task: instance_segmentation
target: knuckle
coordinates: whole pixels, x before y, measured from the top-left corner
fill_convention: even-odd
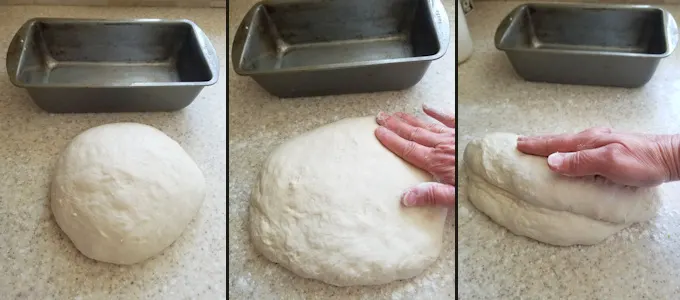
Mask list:
[[[430,185],[426,188],[425,192],[425,196],[424,200],[427,204],[432,205],[438,204],[437,203],[437,196],[436,198],[437,192],[437,186],[435,185]]]
[[[438,154],[442,154],[444,157],[455,156],[455,150],[456,152],[455,144],[440,144],[435,147],[435,153]]]
[[[442,183],[446,184],[455,185],[456,181],[455,176],[455,172],[454,170],[450,170],[446,175],[441,178],[442,179]]]
[[[455,146],[437,146],[433,152],[432,159],[438,165],[442,165],[447,166],[452,165],[455,161],[456,156],[455,155]]]
[[[427,129],[434,132],[439,133],[443,133],[444,131],[443,127],[440,126],[440,125],[432,123],[430,123],[426,125],[426,129]]]
[[[585,130],[584,132],[591,136],[594,135],[608,134],[612,132],[611,128],[607,127],[597,126],[599,127],[595,127]]]
[[[603,156],[603,158],[607,161],[613,163],[617,161],[621,153],[622,147],[622,145],[616,144],[611,144],[604,147]]]
[[[402,152],[402,156],[405,157],[413,157],[416,151],[417,146],[415,142],[411,141],[409,141],[404,148]]]
[[[419,138],[423,133],[422,131],[423,129],[419,127],[412,127],[412,128],[409,133],[407,138],[412,141],[413,141]]]
[[[585,159],[584,158],[584,154],[581,152],[576,152],[572,157],[572,159],[568,160],[566,160],[566,164],[565,165],[566,169],[572,171],[578,168],[578,166],[582,164]]]
[[[452,155],[448,155],[446,156],[438,156],[432,160],[430,164],[429,171],[431,173],[442,183],[454,185],[455,183],[456,158]]]
[[[559,140],[555,138],[545,138],[547,139],[543,139],[536,141],[537,146],[545,151],[546,151],[551,148],[552,145],[556,144]]]
[[[452,144],[455,144],[455,140],[456,136],[455,131],[453,132],[445,133],[444,132],[446,140]]]
[[[605,134],[609,134],[612,133],[612,129],[608,127],[598,127],[598,131],[601,133]]]

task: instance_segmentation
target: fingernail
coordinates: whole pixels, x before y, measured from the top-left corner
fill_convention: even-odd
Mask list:
[[[563,153],[556,152],[548,156],[548,162],[549,166],[555,169],[560,169],[565,158],[565,154]]]
[[[422,108],[425,110],[429,110],[430,108],[430,106],[424,103],[423,102]]]
[[[378,123],[378,124],[382,125],[389,116],[384,112],[380,111],[382,112],[379,112],[376,119]]]
[[[409,206],[413,206],[416,204],[417,194],[418,196],[417,191],[412,189],[408,191],[403,195],[402,200],[403,205],[408,207]]]
[[[517,140],[518,142],[525,141],[526,139],[526,137],[524,136],[518,136]]]

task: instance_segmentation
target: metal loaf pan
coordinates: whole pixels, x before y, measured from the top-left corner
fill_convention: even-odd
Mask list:
[[[528,81],[570,84],[629,87],[638,87],[647,83],[653,75],[661,59],[671,55],[678,43],[678,27],[671,14],[662,9],[644,5],[570,4],[542,3],[540,4],[524,4],[512,10],[498,26],[495,36],[496,48],[505,52],[516,73]]]
[[[262,1],[252,7],[242,21],[235,35],[232,50],[233,67],[237,74],[251,77],[271,94],[281,97],[294,97],[373,92],[404,89],[413,86],[421,79],[432,61],[441,58],[446,52],[449,41],[449,21],[440,0],[296,0]]]
[[[96,20],[36,18],[28,21],[19,29],[8,48],[6,61],[9,78],[14,85],[26,89],[33,100],[40,108],[53,113],[124,112],[172,111],[181,109],[190,104],[204,87],[216,83],[219,72],[218,58],[212,45],[201,29],[189,20]]]

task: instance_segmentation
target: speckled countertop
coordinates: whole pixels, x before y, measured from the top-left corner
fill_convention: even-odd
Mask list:
[[[300,278],[256,253],[250,243],[247,230],[250,189],[256,175],[269,152],[286,139],[324,124],[350,117],[374,115],[381,110],[392,112],[399,111],[416,112],[422,103],[454,109],[455,63],[455,43],[452,38],[448,53],[441,59],[432,63],[425,76],[419,84],[406,91],[295,99],[281,99],[271,96],[249,78],[236,76],[230,65],[229,101],[229,299],[344,299],[422,299],[452,299],[455,294],[454,285],[454,230],[452,217],[448,219],[443,253],[435,264],[420,276],[413,279],[375,287],[339,288],[315,281]],[[247,0],[230,0],[230,35],[234,34],[243,16],[255,1]],[[444,1],[450,18],[455,15],[455,1]]]
[[[676,184],[665,185],[664,206],[655,220],[632,226],[598,245],[563,248],[550,246],[514,235],[494,223],[470,204],[465,195],[465,181],[459,185],[459,295],[465,299],[677,299],[680,292],[680,186]],[[459,136],[459,159],[468,141],[489,132],[503,131],[527,134],[574,132],[593,126],[608,126],[621,130],[661,133],[680,133],[680,50],[662,61],[655,76],[644,88],[628,89],[529,83],[524,81],[515,74],[505,55],[494,48],[493,33],[501,20],[518,2],[476,2],[476,9],[467,16],[474,44],[473,57],[458,68],[459,110],[458,130]],[[680,14],[680,6],[664,6],[678,18]]]
[[[2,299],[226,299],[226,165],[226,36],[225,27],[226,11],[222,9],[112,8],[46,7],[0,6],[0,119],[0,294]],[[193,20],[206,32],[220,56],[221,66],[220,80],[216,85],[205,88],[192,105],[176,113],[54,115],[43,112],[32,103],[26,92],[11,85],[5,71],[5,50],[17,29],[28,19],[39,16],[49,17],[104,18],[184,18]],[[179,239],[161,255],[134,266],[119,266],[93,261],[80,254],[55,223],[48,205],[48,186],[50,173],[59,153],[72,138],[85,129],[102,124],[122,121],[137,122],[157,127],[179,142],[201,167],[207,180],[207,196],[199,214]]]

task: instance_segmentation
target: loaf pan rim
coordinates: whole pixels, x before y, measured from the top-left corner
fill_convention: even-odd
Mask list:
[[[133,88],[179,87],[196,86],[211,86],[217,83],[219,79],[219,58],[211,42],[203,30],[194,22],[188,19],[136,18],[116,19],[94,18],[72,18],[50,17],[37,17],[29,19],[18,29],[8,47],[7,51],[6,60],[7,72],[13,85],[20,88],[81,88],[103,89],[124,88],[128,89]],[[157,24],[161,23],[170,24],[184,24],[190,26],[193,32],[194,37],[203,50],[202,55],[206,62],[212,79],[205,81],[143,83],[125,86],[123,85],[102,85],[74,84],[66,83],[58,84],[50,83],[46,84],[38,83],[26,83],[18,79],[18,66],[21,62],[26,44],[24,40],[20,42],[20,52],[18,56],[17,68],[9,69],[10,57],[9,53],[13,46],[22,35],[26,36],[34,28],[34,24],[39,22],[54,23],[95,23],[104,24],[137,23]]]
[[[441,36],[443,33],[436,29],[439,28],[432,18],[435,33],[437,36],[437,41],[439,48],[437,53],[431,55],[414,57],[389,59],[369,61],[342,63],[338,63],[280,69],[260,70],[253,71],[242,68],[242,60],[245,44],[241,43],[237,45],[237,37],[235,36],[233,41],[231,54],[232,64],[235,73],[241,76],[277,75],[289,73],[310,72],[329,71],[368,67],[378,65],[386,65],[417,62],[429,62],[437,60],[443,57],[446,53],[448,49],[448,42],[451,36]],[[248,20],[253,21],[252,16],[260,9],[269,3],[275,3],[274,1],[266,0],[262,0],[254,4],[244,16],[236,31],[237,35],[240,31],[249,32],[244,27],[252,25],[245,22]],[[425,3],[431,16],[435,14],[434,1],[438,1],[439,5],[443,5],[440,0],[417,0]],[[449,26],[449,20],[445,10],[443,10],[443,25]],[[449,33],[449,28],[446,28],[446,33]]]
[[[502,40],[509,31],[510,27],[506,22],[514,23],[519,13],[530,7],[555,7],[562,8],[566,7],[587,8],[617,9],[634,10],[643,10],[660,11],[663,15],[664,24],[671,22],[675,24],[672,14],[665,9],[654,5],[638,4],[615,4],[593,3],[549,3],[531,2],[521,4],[517,6],[507,14],[497,27],[494,39],[495,48],[504,52],[518,52],[556,54],[565,55],[587,55],[600,56],[604,55],[613,57],[626,57],[665,58],[669,56],[674,52],[677,41],[677,26],[676,29],[676,42],[674,43],[666,30],[668,26],[664,27],[664,36],[666,40],[666,52],[659,54],[637,53],[615,52],[606,52],[605,55],[602,51],[582,50],[573,50],[542,49],[502,46]]]

